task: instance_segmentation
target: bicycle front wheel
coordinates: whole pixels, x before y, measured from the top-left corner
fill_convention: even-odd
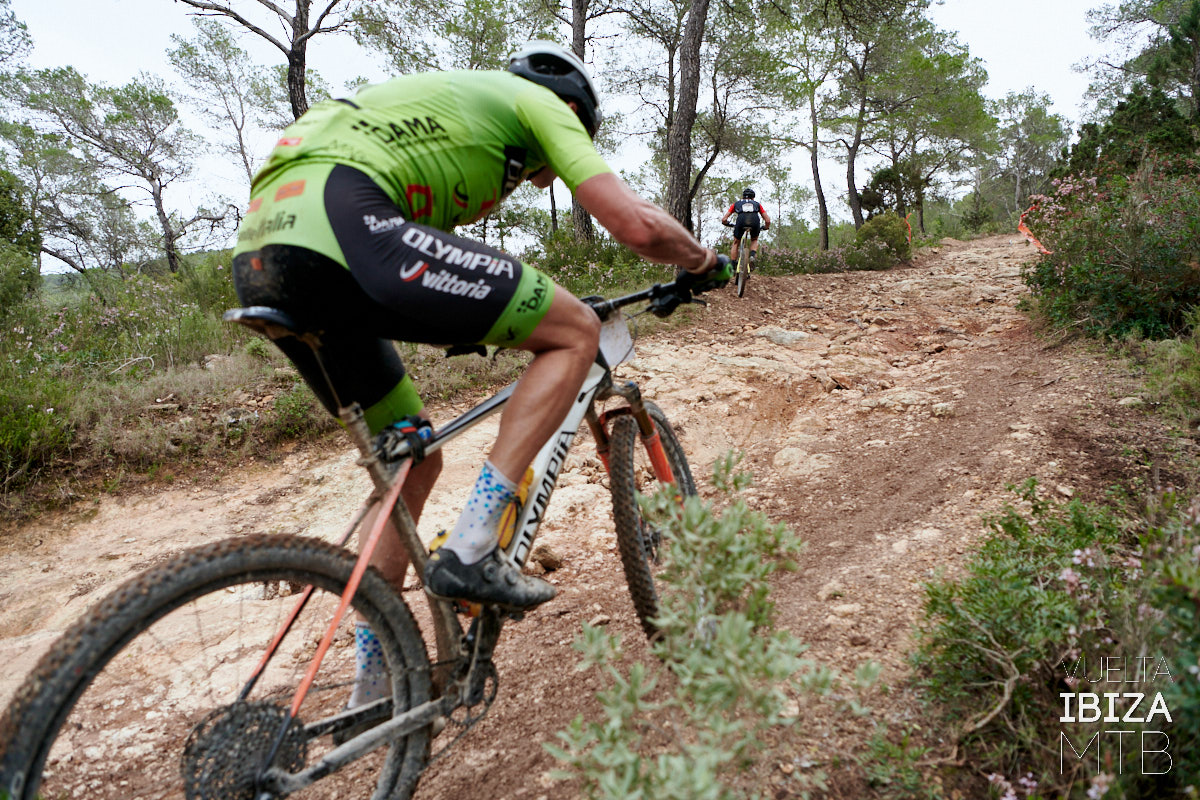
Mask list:
[[[356,559],[349,551],[315,539],[294,536],[254,535],[192,549],[128,581],[67,630],[40,662],[0,719],[0,796],[29,800],[37,797],[256,798],[255,778],[279,737],[293,694],[333,616]],[[352,603],[353,609],[373,627],[390,674],[393,714],[431,699],[430,669],[424,642],[407,606],[378,572],[369,568]],[[354,615],[348,614],[272,764],[296,770],[333,748],[332,736],[313,734],[314,722],[342,711],[354,676]],[[375,777],[374,798],[409,798],[428,758],[430,733],[426,728],[371,753],[298,795],[307,798],[345,796]],[[309,584],[314,592],[248,693],[244,691],[269,645]]]
[[[743,297],[748,280],[749,274],[749,247],[744,241],[739,251],[739,256],[736,275],[736,292],[738,297]]]
[[[654,638],[659,630],[652,620],[659,614],[658,594],[655,587],[655,573],[659,566],[665,545],[661,530],[645,522],[637,502],[637,494],[651,494],[656,488],[656,478],[645,448],[639,446],[640,438],[638,426],[632,416],[624,415],[614,420],[610,446],[610,484],[619,551],[634,607],[647,637]],[[657,431],[678,491],[683,496],[696,495],[696,489],[684,451],[674,431],[662,411],[654,403],[646,402],[646,407]]]

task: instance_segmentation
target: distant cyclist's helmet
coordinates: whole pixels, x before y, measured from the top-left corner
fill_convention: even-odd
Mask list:
[[[755,199],[755,191],[750,188],[746,188],[743,192],[743,199]]]
[[[534,41],[510,55],[508,71],[550,89],[565,101],[575,101],[578,106],[578,116],[593,139],[601,123],[602,115],[597,91],[587,68],[575,54],[552,42],[544,41]]]

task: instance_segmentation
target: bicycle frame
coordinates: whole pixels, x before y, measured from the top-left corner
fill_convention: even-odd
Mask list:
[[[477,669],[490,667],[491,653],[503,623],[495,609],[481,609],[472,628],[474,637],[465,637],[452,603],[426,594],[431,608],[438,664],[433,677],[441,696],[388,719],[348,740],[300,773],[291,774],[270,767],[264,777],[273,792],[295,793],[376,748],[432,724],[461,705],[478,703],[488,676]],[[518,569],[525,564],[577,432],[585,419],[595,440],[598,455],[608,471],[609,421],[619,414],[633,415],[657,479],[665,484],[675,482],[665,452],[635,382],[616,387],[603,352],[599,352],[564,419],[532,461],[528,495],[520,510],[512,536],[502,550]],[[339,409],[339,415],[363,456],[359,462],[370,471],[376,490],[367,506],[378,501],[380,507],[335,614],[292,700],[289,714],[264,765],[272,763],[338,629],[387,522],[390,518],[418,575],[423,574],[428,555],[409,511],[399,496],[413,460],[403,451],[398,465],[380,460],[358,403]],[[505,407],[516,385],[512,384],[439,429],[423,447],[426,454],[433,452]],[[390,707],[390,700],[379,700],[306,727],[313,736]],[[246,696],[309,598],[311,587],[300,598],[292,614],[276,634],[242,694]],[[603,321],[621,306],[653,297],[653,289],[611,301],[594,300],[591,305]],[[318,340],[279,324],[258,324],[257,329],[272,338],[299,334],[320,357]],[[629,404],[597,415],[594,403],[616,395]],[[364,516],[364,508],[346,533],[343,545]]]

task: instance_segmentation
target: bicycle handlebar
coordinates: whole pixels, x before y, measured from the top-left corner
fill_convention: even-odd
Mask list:
[[[705,284],[709,274],[699,275],[681,270],[676,276],[675,280],[668,283],[657,283],[648,288],[631,294],[609,299],[593,296],[582,298],[597,314],[603,322],[607,320],[613,312],[621,308],[641,302],[649,301],[649,311],[662,319],[671,315],[680,305],[692,303],[706,305],[705,301],[698,299],[695,295],[723,286],[725,282]],[[727,256],[720,255],[714,271],[720,270],[728,260]]]

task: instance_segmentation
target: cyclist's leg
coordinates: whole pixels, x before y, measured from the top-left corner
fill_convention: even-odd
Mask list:
[[[385,314],[372,323],[376,333],[393,339],[444,344],[487,343],[530,350],[535,356],[530,380],[522,379],[504,415],[500,443],[495,452],[505,467],[486,462],[466,507],[444,545],[432,556],[425,576],[427,588],[443,596],[515,606],[530,606],[554,596],[551,585],[522,575],[495,554],[499,518],[527,464],[562,417],[595,354],[599,323],[588,307],[556,287],[547,277],[494,248],[405,220],[386,194],[364,174],[340,166],[331,172],[325,194],[328,219],[354,280]],[[547,413],[549,398],[559,396],[562,413],[556,419]],[[435,572],[446,579],[432,579]]]
[[[309,346],[291,337],[275,340],[328,411],[336,418],[340,406],[356,402],[363,407],[371,434],[408,415],[425,415],[423,404],[391,340],[380,336],[371,329],[380,311],[343,266],[307,248],[269,244],[260,250],[241,254],[234,259],[234,278],[240,301],[247,305],[266,305],[280,308],[294,316],[302,327],[323,330],[320,363]],[[443,465],[440,452],[435,452],[411,470],[401,494],[413,519],[417,520]],[[371,561],[400,591],[409,562],[393,535],[384,537]],[[374,512],[363,527],[368,531]]]
[[[555,431],[565,416],[597,353],[600,327],[599,319],[591,309],[564,289],[556,286],[554,296],[546,315],[530,335],[518,348],[534,353],[534,358],[519,381],[501,419],[500,430],[489,460],[505,475],[519,479],[544,443]]]
[[[746,227],[736,220],[733,228],[733,241],[730,254],[731,261],[736,265],[738,259],[738,255],[740,251],[740,244],[742,236]]]
[[[755,264],[759,244],[760,226],[756,224],[751,224],[748,228],[750,238],[749,245],[750,250],[749,255],[751,269]]]

